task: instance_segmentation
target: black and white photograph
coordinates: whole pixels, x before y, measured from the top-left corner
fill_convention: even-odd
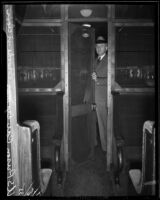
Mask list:
[[[3,1],[1,5],[1,32],[2,68],[6,73],[6,81],[3,85],[6,90],[6,108],[5,106],[6,118],[7,158],[5,157],[7,165],[7,196],[23,196],[50,197],[50,199],[57,197],[101,197],[105,198],[132,197],[149,197],[160,197],[159,172],[159,145],[160,139],[157,128],[157,102],[159,65],[158,60],[158,49],[159,35],[158,31],[159,19],[158,1],[143,2],[103,1],[97,2],[81,1],[77,2],[39,1],[24,1],[7,2]]]

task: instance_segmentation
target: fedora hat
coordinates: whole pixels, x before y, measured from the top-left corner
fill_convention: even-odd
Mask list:
[[[102,36],[98,36],[96,42],[96,44],[107,43],[106,39]]]

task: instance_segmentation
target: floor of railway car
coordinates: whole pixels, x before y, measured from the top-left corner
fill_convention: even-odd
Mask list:
[[[64,186],[64,196],[103,196],[107,197],[109,196],[113,196],[113,192],[112,183],[110,176],[110,174],[106,172],[106,162],[105,155],[102,151],[100,145],[98,145],[95,149],[95,153],[94,158],[93,160],[89,160],[85,163],[79,166],[72,171],[67,174],[66,180]]]
[[[63,191],[60,190],[60,188],[56,187],[54,191],[52,191],[54,196],[62,196],[69,197],[76,196],[74,197],[81,196],[101,196],[105,197],[114,196],[113,181],[110,173],[106,171],[106,162],[105,153],[102,151],[99,138],[98,139],[98,144],[95,148],[94,158],[78,166],[71,171],[67,173],[64,184],[63,185]]]
[[[95,148],[95,150],[94,159],[89,160],[86,162],[78,166],[66,174],[65,180],[62,187],[62,185],[57,185],[56,181],[56,177],[53,177],[52,188],[52,196],[74,197],[83,196],[95,196],[99,197],[120,196],[131,196],[136,194],[131,183],[128,178],[127,174],[124,170],[120,176],[120,187],[118,187],[114,184],[114,180],[113,175],[111,172],[107,172],[106,169],[106,162],[105,153],[101,150],[100,140],[98,140],[98,144]],[[128,194],[128,190],[130,191]]]

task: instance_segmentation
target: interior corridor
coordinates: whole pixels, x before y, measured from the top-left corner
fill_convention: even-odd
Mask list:
[[[95,149],[95,155],[93,160],[90,160],[80,166],[79,166],[69,173],[68,172],[64,186],[64,196],[103,196],[107,197],[109,196],[113,196],[113,191],[112,184],[110,178],[109,173],[106,173],[105,155],[102,151],[100,145],[98,145]]]
[[[58,186],[54,189],[53,187],[53,196],[63,196],[67,197],[78,196],[101,196],[105,197],[114,196],[113,187],[113,182],[109,173],[106,172],[106,163],[105,154],[102,150],[101,148],[99,134],[97,138],[98,144],[95,148],[95,151],[93,159],[91,159],[84,163],[76,167],[71,171],[67,173],[63,188],[63,192],[61,191],[60,190],[60,186]]]

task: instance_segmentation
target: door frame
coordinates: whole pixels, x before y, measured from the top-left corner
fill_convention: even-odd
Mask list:
[[[107,112],[108,116],[107,121],[107,138],[108,136],[107,145],[107,153],[106,157],[107,163],[107,171],[110,171],[111,167],[112,159],[112,151],[113,129],[113,101],[112,96],[111,89],[114,83],[115,65],[115,36],[114,21],[113,23],[114,18],[114,14],[115,6],[113,5],[105,4],[108,8],[108,16],[106,16],[106,19],[102,18],[103,19],[98,19],[94,18],[89,20],[94,22],[107,22],[108,26],[108,72],[107,93]],[[64,148],[64,152],[65,170],[68,171],[69,169],[70,146],[69,143],[69,133],[71,129],[71,110],[70,99],[69,76],[70,72],[69,70],[68,49],[69,51],[68,43],[68,39],[69,35],[68,26],[69,22],[87,22],[88,20],[88,19],[83,18],[79,19],[68,19],[68,9],[69,5],[62,5],[62,20],[63,18],[62,27],[62,36],[63,34],[62,42],[64,45],[64,56],[61,57],[61,59],[64,59],[64,78],[65,92],[63,98],[63,106],[64,122],[63,120],[64,127],[63,142]]]
[[[91,103],[89,104],[85,104],[82,102],[74,105],[74,103],[72,106],[71,97],[71,88],[73,83],[71,83],[71,75],[72,77],[71,67],[72,63],[71,58],[71,35],[68,35],[68,56],[69,62],[68,60],[69,76],[69,83],[68,81],[69,87],[69,96],[70,102],[69,106],[70,112],[69,119],[70,127],[68,137],[68,146],[69,154],[68,160],[69,170],[73,169],[76,165],[80,165],[89,160],[93,155],[93,138],[91,139],[89,143],[91,150],[89,154],[87,159],[79,163],[75,161],[74,161],[73,157],[72,142],[71,144],[72,138],[72,134],[73,134],[72,130],[73,126],[72,122],[74,119],[74,117],[82,116],[87,115],[87,120],[89,124],[89,121],[94,119],[93,116],[94,115]],[[93,68],[94,60],[94,44],[95,30],[96,29],[92,28],[89,30],[89,34],[90,32],[93,43],[92,41],[92,46],[88,47],[91,49],[90,66],[91,73],[93,71],[94,67]],[[82,25],[77,22],[68,22],[68,33],[71,34],[78,29],[82,30],[83,29]],[[91,137],[91,134],[95,130],[93,129],[94,125],[90,126],[87,127],[93,131],[86,130],[86,133],[90,135]],[[91,82],[91,87],[94,92],[93,88],[94,86],[92,80],[90,80]],[[95,100],[93,99],[92,99],[93,101]],[[92,96],[93,98],[93,93]]]
[[[113,99],[112,90],[115,80],[115,28],[114,24],[115,12],[115,5],[108,5],[108,70],[107,89],[107,116],[108,114],[107,121],[107,152],[106,156],[107,164],[107,171],[110,171],[111,169],[111,165],[113,161],[113,147],[112,149],[113,143],[113,133],[114,135],[113,128]]]

